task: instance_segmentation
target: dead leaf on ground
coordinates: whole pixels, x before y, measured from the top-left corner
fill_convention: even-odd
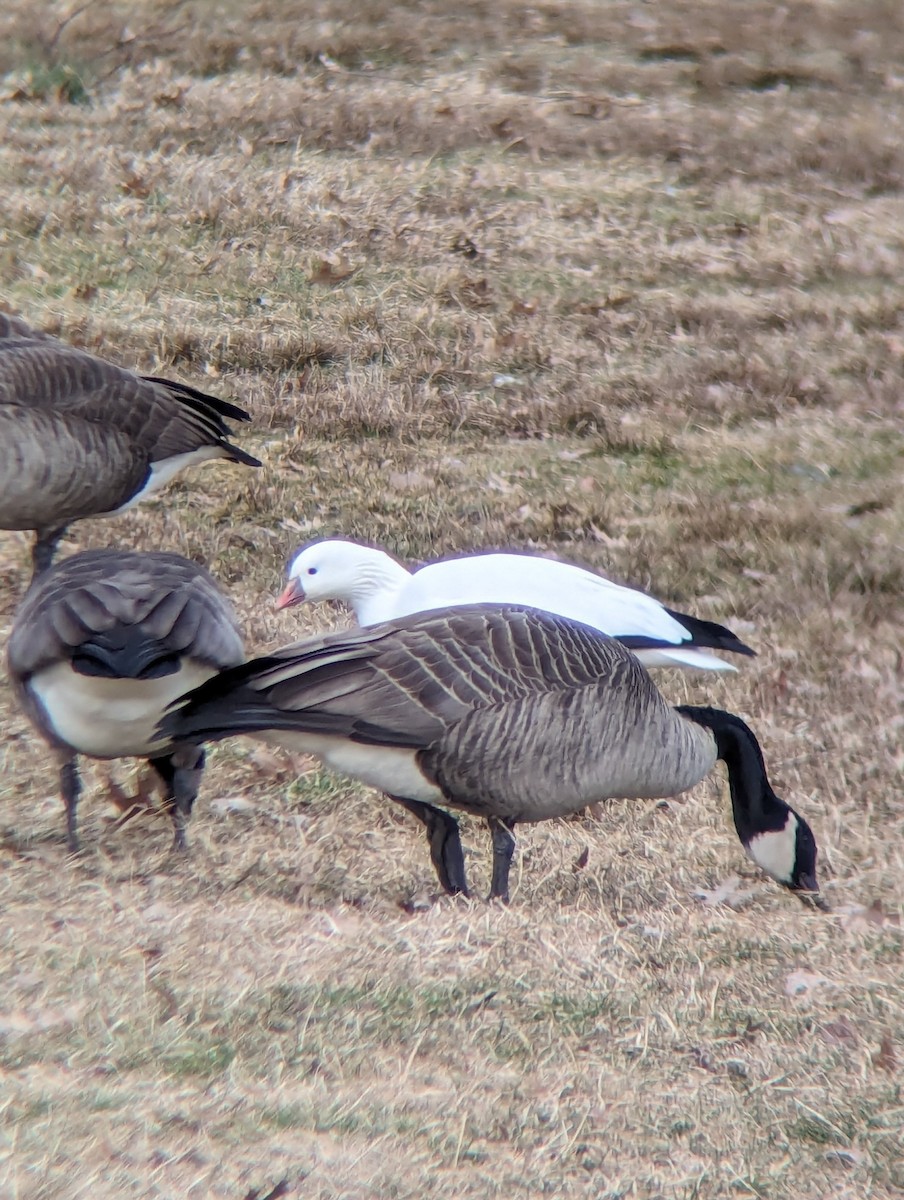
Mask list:
[[[391,472],[388,478],[390,488],[394,491],[419,491],[427,489],[433,486],[433,481],[424,473],[414,470],[403,472]]]
[[[254,811],[256,806],[248,797],[241,795],[232,795],[215,799],[210,802],[210,808],[215,814],[222,815],[233,813],[246,813]]]
[[[820,1035],[828,1044],[843,1045],[852,1045],[858,1041],[858,1035],[855,1028],[842,1016],[837,1020],[822,1025],[819,1030]]]
[[[288,1178],[282,1178],[270,1191],[265,1194],[255,1188],[250,1189],[243,1200],[276,1200],[287,1195],[291,1189]]]
[[[461,255],[468,259],[474,259],[479,256],[480,252],[474,241],[469,237],[463,234],[459,234],[450,246],[450,251]]]
[[[316,261],[308,278],[310,283],[316,285],[332,286],[343,282],[355,273],[356,269],[346,257],[340,256],[332,259],[324,258]]]
[[[130,194],[140,199],[145,199],[150,195],[153,189],[151,184],[143,177],[133,173],[131,173],[121,182],[120,187],[123,192]]]
[[[310,756],[285,750],[278,751],[262,746],[251,751],[248,757],[264,777],[275,779],[281,779],[287,777],[295,778],[310,773],[317,768],[317,760]]]
[[[183,85],[176,84],[172,86],[161,90],[156,93],[153,98],[154,104],[159,107],[177,109],[183,106],[188,89],[188,87]]]
[[[247,756],[263,776],[270,778],[278,778],[286,774],[289,768],[285,759],[267,747],[257,747]]]
[[[11,1039],[37,1033],[46,1033],[75,1025],[80,1017],[85,1007],[84,1001],[55,1008],[47,1008],[28,1011],[21,1009],[0,1015],[0,1037]]]
[[[294,776],[297,777],[315,772],[319,769],[320,765],[319,760],[312,756],[301,753],[291,752],[286,752],[287,758]]]
[[[897,1056],[894,1044],[890,1035],[885,1034],[880,1041],[880,1048],[872,1055],[872,1061],[875,1066],[882,1070],[892,1074],[896,1071],[898,1064]]]
[[[717,1069],[714,1064],[711,1056],[707,1051],[700,1047],[695,1046],[688,1049],[688,1053],[698,1067],[710,1073],[715,1073]]]

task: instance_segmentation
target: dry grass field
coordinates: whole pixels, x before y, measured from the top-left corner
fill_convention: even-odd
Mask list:
[[[0,13],[0,270],[3,305],[70,341],[147,372],[170,374],[249,407],[255,423],[241,441],[267,461],[261,472],[208,466],[121,519],[75,526],[64,550],[112,544],[178,550],[210,565],[234,598],[254,650],[345,619],[337,611],[273,611],[288,552],[322,533],[376,541],[413,561],[465,548],[524,546],[589,564],[685,610],[727,623],[760,652],[727,679],[659,673],[669,698],[732,708],[755,726],[777,788],[815,827],[828,914],[809,911],[753,869],[735,839],[721,777],[669,803],[611,803],[601,815],[523,830],[510,908],[438,898],[420,828],[371,792],[245,741],[216,747],[190,832],[192,854],[174,862],[164,813],[115,828],[98,764],[85,764],[84,854],[67,859],[53,764],[1,685],[0,1196],[14,1200],[300,1196],[333,1200],[517,1197],[887,1199],[904,1191],[904,971],[901,887],[904,864],[904,384],[904,8],[898,0],[658,0],[460,0],[245,0],[63,4],[11,0]],[[28,572],[28,536],[0,533],[0,625],[8,629]],[[490,860],[483,827],[463,821],[471,877],[485,892]]]

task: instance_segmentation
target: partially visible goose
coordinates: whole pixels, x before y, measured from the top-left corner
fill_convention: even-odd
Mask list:
[[[80,788],[76,757],[79,753],[102,760],[134,755],[147,758],[164,783],[175,829],[174,848],[185,848],[185,828],[200,782],[205,756],[194,743],[171,744],[155,735],[155,727],[170,701],[220,670],[241,662],[245,653],[232,608],[209,572],[179,555],[102,549],[72,555],[41,575],[32,585],[16,615],[8,645],[8,667],[16,697],[37,730],[55,751],[67,817],[68,846],[74,853],[78,848],[76,811]]]
[[[753,656],[754,652],[722,625],[670,610],[649,595],[618,584],[574,565],[527,554],[487,553],[434,562],[411,573],[385,552],[338,538],[303,546],[290,561],[288,583],[277,602],[280,609],[309,600],[340,600],[352,606],[358,623],[364,627],[419,612],[482,603],[530,606],[592,626],[626,644],[648,666],[730,671],[736,668],[706,650],[715,649]]]
[[[492,897],[506,898],[515,824],[557,818],[604,799],[672,797],[701,781],[720,758],[727,766],[736,832],[753,861],[784,886],[804,896],[817,896],[816,844],[808,823],[772,791],[756,736],[739,717],[712,708],[669,707],[636,657],[619,643],[591,629],[533,610],[478,605],[396,620],[365,631],[336,633],[296,644],[216,675],[176,705],[161,727],[174,738],[201,742],[249,733],[320,758],[326,765],[382,790],[414,812],[427,827],[431,855],[442,885],[451,893],[467,890],[457,822],[435,805],[446,804],[486,818],[493,834]]]
[[[226,418],[243,422],[250,418],[243,409],[185,385],[157,377],[140,375],[32,329],[23,321],[0,312],[0,529],[36,531],[32,563],[35,575],[49,566],[68,523],[83,518],[117,514],[159,489],[190,464],[221,458],[252,467],[261,462],[231,442]]]

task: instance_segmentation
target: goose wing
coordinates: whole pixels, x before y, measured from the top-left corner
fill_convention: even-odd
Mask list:
[[[40,529],[63,524],[75,519],[112,512],[122,506],[141,489],[150,472],[149,457],[125,432],[80,418],[77,414],[13,405],[0,405],[0,527],[7,529]]]
[[[400,619],[364,630],[334,634],[296,644],[218,675],[191,695],[176,717],[182,733],[203,738],[270,729],[327,732],[367,743],[413,747],[427,746],[470,713],[496,709],[542,695],[577,691],[626,671],[652,689],[643,669],[625,649],[594,631],[544,614],[510,607],[473,606]]]
[[[225,419],[248,420],[248,414],[241,408],[182,384],[152,376],[145,377],[52,338],[13,335],[0,340],[0,404],[65,413],[99,425],[105,430],[116,429],[131,438],[152,463],[207,447],[217,448],[223,457],[252,466],[260,465],[259,461],[229,441],[230,431]]]
[[[173,740],[206,741],[241,733],[262,733],[321,756],[330,765],[392,794],[412,795],[421,780],[446,802],[479,814],[529,821],[548,819],[611,796],[672,795],[698,781],[714,763],[714,744],[670,709],[632,652],[594,630],[533,610],[471,606],[401,619],[366,630],[300,643],[211,678],[188,696],[163,720],[162,733]]]
[[[485,554],[438,562],[417,570],[398,595],[393,615],[399,616],[427,609],[476,603],[515,604],[528,605],[590,626],[618,639],[635,651],[675,647],[708,647],[746,654],[754,653],[722,625],[671,611],[653,597],[576,566],[531,555],[505,554]],[[706,666],[712,669],[732,669],[714,657],[693,652],[684,665]],[[650,665],[669,665],[668,653],[662,662],[650,655]]]
[[[570,564],[529,555],[507,554],[486,554],[436,562],[415,572],[399,599],[399,615],[429,608],[480,603],[528,605],[588,625],[614,637],[647,637],[678,644],[688,639],[688,633],[657,600],[643,593],[614,583],[604,577]]]
[[[232,607],[208,571],[175,554],[101,550],[74,555],[40,577],[30,589],[17,615],[8,645],[8,661],[11,677],[21,681],[58,662],[70,660],[80,647],[115,630],[133,630],[139,641],[154,643],[160,652],[187,657],[214,670],[240,663],[244,651]]]

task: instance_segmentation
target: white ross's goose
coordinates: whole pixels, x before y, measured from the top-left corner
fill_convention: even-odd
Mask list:
[[[575,565],[527,554],[485,553],[430,563],[411,573],[384,551],[344,540],[330,539],[301,547],[289,564],[289,582],[276,603],[280,609],[309,600],[338,600],[350,604],[361,627],[421,612],[481,603],[525,605],[580,622],[618,639],[649,667],[684,667],[727,672],[735,668],[707,650],[715,649],[753,656],[754,652],[722,625],[670,610],[654,598]]]

